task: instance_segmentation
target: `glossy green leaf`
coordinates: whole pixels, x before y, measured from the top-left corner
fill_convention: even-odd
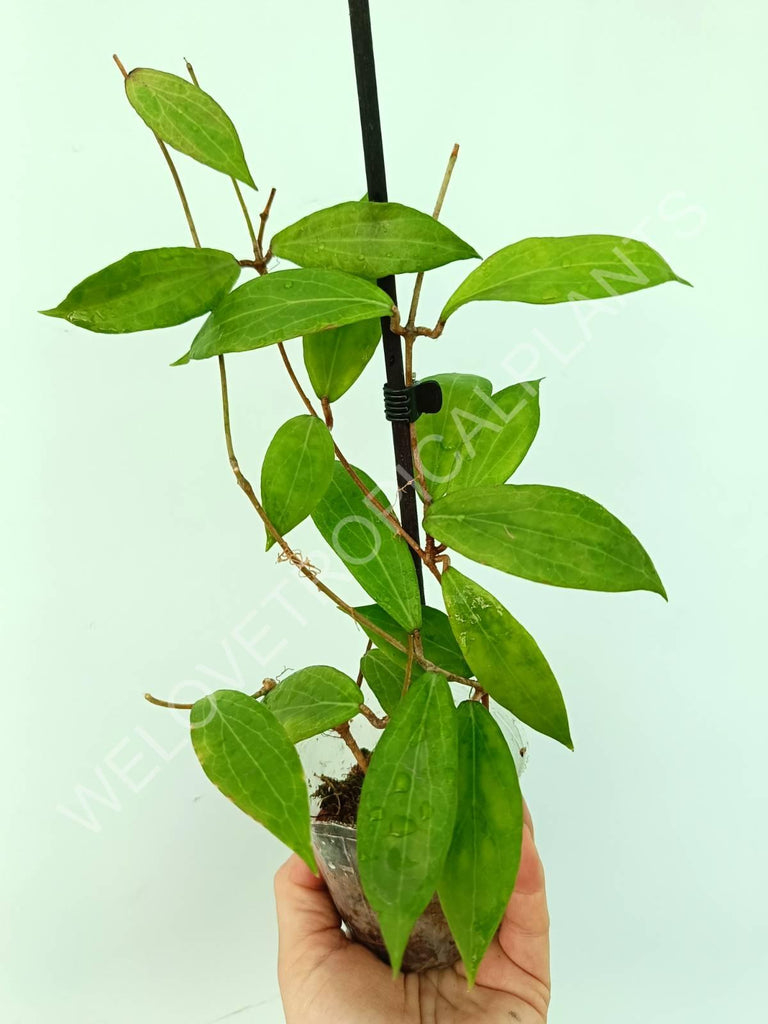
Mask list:
[[[320,398],[326,398],[331,402],[337,401],[356,381],[373,355],[381,337],[380,320],[374,318],[338,328],[307,335],[303,338],[303,352],[304,362],[315,394]]]
[[[457,709],[458,733],[458,813],[452,841],[438,889],[440,902],[466,969],[470,985],[474,983],[478,967],[500,924],[514,887],[520,861],[523,831],[523,803],[514,760],[503,734],[491,715],[479,702],[465,701]]]
[[[451,566],[442,576],[443,594],[454,634],[480,685],[500,704],[529,726],[557,740],[572,749],[567,713],[560,689],[552,671],[534,639],[494,596]]]
[[[239,180],[255,189],[255,185],[246,163],[240,139],[230,118],[213,98],[194,84],[176,75],[147,68],[136,68],[127,76],[125,87],[129,101],[142,119],[165,143],[201,163]]]
[[[172,247],[133,252],[85,279],[73,288],[57,307],[41,311],[44,315],[62,318],[77,326],[100,333],[124,333],[168,327],[180,324],[207,313],[219,303],[230,290],[239,276],[240,268],[233,255],[223,251],[203,248]]]
[[[416,433],[428,491],[434,499],[451,491],[484,484],[505,482],[519,466],[535,437],[539,423],[539,381],[521,382],[492,395],[492,384],[484,378],[466,374],[441,374],[428,378],[440,383],[444,401],[438,413],[422,415],[416,422]]]
[[[524,578],[557,586],[611,592],[647,590],[666,596],[663,586],[649,556],[628,528],[598,503],[581,494],[559,487],[511,484],[457,491],[435,501],[428,510],[424,521],[425,527],[435,538],[476,561]]]
[[[421,602],[414,564],[407,543],[396,534],[350,477],[341,464],[336,462],[330,487],[311,515],[323,537],[345,564],[351,574],[371,597],[406,630],[411,631],[421,626]],[[357,468],[356,473],[371,493],[386,506],[388,501],[379,487],[363,472]]]
[[[316,417],[308,415],[300,415],[289,420],[278,429],[266,452],[261,475],[262,502],[268,517],[283,536],[309,516],[328,488],[333,474],[334,462],[333,440],[325,423]],[[268,531],[266,545],[267,551],[276,542]]]
[[[477,252],[436,219],[415,209],[396,203],[346,202],[311,214],[277,233],[272,240],[271,247],[275,254],[302,266],[331,268],[374,279],[393,274],[424,271],[458,260],[478,257]]]
[[[374,751],[362,789],[357,826],[359,872],[365,893],[378,918],[395,975],[399,970],[410,931],[436,890],[452,838],[456,812],[457,774],[457,721],[452,696],[446,680],[437,674],[424,674],[413,681],[405,698],[396,709]]]
[[[240,809],[262,824],[279,839],[301,856],[312,870],[316,870],[310,835],[309,799],[302,765],[292,742],[274,715],[258,701],[239,691],[220,690],[195,702],[190,714],[191,734],[193,746],[205,773],[218,789]]]
[[[440,610],[426,605],[422,609],[422,625],[420,631],[424,656],[428,660],[453,674],[466,677],[472,674],[456,642],[447,615]],[[408,642],[408,631],[404,629],[378,605],[366,605],[355,610],[406,647]],[[373,631],[368,631],[363,627],[368,636],[387,656],[401,664],[405,664],[407,656],[390,645],[378,634]]]
[[[294,743],[318,734],[350,720],[358,713],[362,699],[361,691],[350,677],[333,667],[318,665],[301,669],[282,680],[264,699],[265,704],[285,730],[290,740]]]
[[[224,353],[253,350],[298,336],[390,314],[392,307],[391,299],[374,284],[361,278],[333,270],[299,269],[279,271],[250,280],[233,291],[220,303],[195,337],[190,352],[184,359],[201,359]]]
[[[611,235],[577,235],[579,236],[528,238],[506,247],[489,257],[467,277],[449,299],[439,318],[444,321],[461,306],[470,301],[497,300],[545,304],[601,298],[624,294],[672,281],[689,284],[677,276],[661,256],[646,243]]]
[[[399,663],[379,649],[374,649],[367,652],[361,659],[360,665],[364,677],[385,713],[390,716],[400,702],[405,676],[405,663]]]

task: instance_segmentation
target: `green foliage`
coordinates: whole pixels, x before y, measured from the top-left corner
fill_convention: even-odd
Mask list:
[[[528,238],[501,249],[487,259],[469,275],[448,300],[439,318],[444,321],[461,306],[470,301],[497,300],[546,304],[602,298],[628,293],[671,281],[689,284],[674,272],[659,254],[645,243],[612,235],[583,235],[579,236]]]
[[[303,340],[303,359],[315,394],[332,402],[337,401],[356,381],[370,360],[378,345],[381,335],[380,320],[372,319],[305,336]]]
[[[493,394],[491,382],[479,376],[451,373],[429,377],[439,383],[444,396],[440,412],[423,415],[416,421],[416,430],[427,489],[433,499],[452,491],[487,484],[505,483],[521,463],[536,435],[539,424],[539,381],[521,382]]]
[[[192,83],[175,75],[147,68],[137,68],[130,73],[125,82],[128,100],[145,123],[168,145],[203,164],[241,181],[255,189],[255,185],[246,163],[241,143],[232,121],[212,97]]]
[[[429,606],[423,606],[420,634],[425,658],[450,673],[465,677],[472,675],[455,639],[447,615],[440,610]],[[367,605],[355,609],[363,616],[405,646],[408,642],[408,631],[404,629],[378,605]],[[371,630],[366,630],[367,635],[382,651],[388,657],[404,667],[407,659],[406,655],[390,645],[378,634]]]
[[[503,734],[489,712],[478,702],[464,701],[457,709],[458,734],[458,814],[450,848],[438,887],[441,905],[465,965],[469,982],[473,984],[478,967],[500,924],[513,889],[520,861],[523,829],[523,803],[514,760]]]
[[[457,491],[437,500],[428,510],[424,521],[426,529],[435,537],[473,560],[515,575],[556,586],[614,592],[646,589],[666,597],[663,586],[649,556],[628,528],[598,503],[581,494],[559,487],[511,484]]]
[[[552,585],[588,590],[665,592],[651,559],[628,528],[595,501],[560,487],[509,484],[540,428],[539,381],[519,382],[494,392],[490,379],[466,372],[432,376],[442,390],[442,407],[413,425],[425,479],[424,547],[409,546],[393,513],[375,507],[371,494],[386,508],[389,501],[369,477],[348,464],[324,421],[306,413],[286,420],[267,447],[261,474],[261,506],[234,456],[225,374],[221,374],[227,452],[239,486],[282,538],[309,517],[373,603],[360,608],[375,646],[359,660],[362,675],[388,717],[363,784],[357,824],[360,876],[397,972],[414,923],[437,890],[471,982],[502,918],[519,867],[523,805],[512,753],[491,714],[476,700],[456,707],[446,675],[469,681],[534,729],[572,748],[568,717],[560,687],[537,643],[496,597],[452,566],[446,548],[507,573]],[[136,252],[86,278],[47,314],[100,333],[124,333],[176,325],[209,313],[180,363],[250,351],[302,337],[305,369],[329,425],[330,406],[353,386],[375,352],[388,317],[404,314],[390,329],[406,335],[409,379],[417,339],[438,336],[452,314],[468,302],[494,300],[547,304],[617,296],[682,278],[646,243],[611,235],[528,238],[497,251],[473,270],[446,301],[435,329],[418,325],[374,281],[387,275],[421,272],[479,255],[436,218],[397,203],[370,203],[365,196],[306,216],[273,236],[271,252],[300,268],[271,272],[270,251],[262,242],[271,196],[256,238],[249,213],[253,260],[212,249],[175,247]],[[364,697],[352,678],[331,666],[313,665],[292,673],[261,700],[223,689],[193,704],[191,740],[204,771],[221,792],[300,855],[314,871],[306,779],[294,744],[357,717]],[[139,67],[125,81],[130,103],[161,142],[255,189],[237,132],[224,110],[195,84],[163,72]],[[332,578],[282,539],[281,554],[347,613],[352,610]],[[447,613],[422,603],[413,550],[440,579]],[[464,367],[484,366],[494,342],[466,336]],[[365,421],[349,430],[359,451],[374,440]],[[422,490],[399,466],[398,486],[405,495]],[[313,407],[283,350],[288,372],[306,406]],[[242,265],[261,275],[235,288]],[[198,234],[182,194],[194,241]],[[382,629],[402,651],[372,629]]]
[[[285,535],[309,516],[325,493],[331,481],[334,468],[334,449],[331,434],[324,422],[310,415],[300,415],[289,420],[279,428],[265,454],[261,477],[262,502],[267,515],[280,534]],[[267,530],[266,546],[267,550],[276,542]]]
[[[88,277],[74,287],[57,307],[41,311],[44,315],[62,318],[77,326],[99,333],[126,333],[175,326],[209,312],[230,290],[240,274],[240,268],[233,255],[219,250],[202,248],[171,247],[134,252]]]
[[[393,529],[350,477],[343,466],[337,461],[330,486],[312,514],[312,518],[325,540],[333,549],[359,584],[391,617],[409,632],[421,626],[421,609],[419,589],[414,566],[408,545]],[[386,507],[386,496],[363,471],[352,467],[369,492]]]
[[[189,353],[180,362],[211,357],[215,355],[252,350],[302,335],[389,314],[391,310],[391,299],[373,283],[338,271],[313,269],[279,271],[250,280],[233,291],[218,305],[194,339]]]
[[[274,253],[301,266],[335,269],[374,279],[400,273],[426,271],[457,260],[479,258],[476,251],[433,217],[399,203],[373,203],[356,201],[343,203],[311,214],[279,232],[272,239],[271,247]]]
[[[528,725],[573,749],[568,719],[561,691],[549,665],[533,638],[493,595],[451,566],[442,576],[443,593],[451,625],[459,645],[482,687],[499,703]]]
[[[330,666],[319,665],[304,668],[288,676],[266,695],[264,703],[279,722],[292,742],[296,743],[348,721],[358,714],[361,702],[361,692],[353,680],[342,672]]]
[[[405,661],[401,662],[396,661],[379,649],[371,649],[361,659],[360,666],[366,681],[386,714],[391,715],[400,702],[405,676],[406,668]]]
[[[312,870],[317,870],[310,840],[309,801],[302,766],[292,742],[273,714],[255,699],[238,691],[220,690],[195,702],[190,714],[192,744],[205,773],[218,789],[240,809],[263,825],[279,839],[302,857]]]
[[[411,928],[435,892],[452,838],[457,806],[457,729],[455,708],[448,684],[442,676],[427,673],[414,680],[376,746],[362,790],[358,820],[358,856],[361,881],[367,897],[378,916],[394,973],[398,973]]]

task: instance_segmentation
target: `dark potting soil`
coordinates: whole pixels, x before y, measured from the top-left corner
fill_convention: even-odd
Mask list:
[[[343,779],[334,779],[324,775],[319,776],[322,781],[312,795],[321,802],[315,821],[335,822],[351,826],[356,825],[357,813],[364,776],[359,766],[355,763]],[[369,757],[369,751],[362,751]]]

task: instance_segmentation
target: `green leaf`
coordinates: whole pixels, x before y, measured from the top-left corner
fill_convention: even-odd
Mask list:
[[[504,485],[455,491],[430,505],[424,520],[425,527],[432,536],[475,561],[527,579],[562,587],[613,592],[647,589],[666,598],[666,593],[649,556],[628,528],[598,503],[583,495],[563,488],[538,485]]]
[[[291,849],[301,856],[313,871],[317,871],[311,843],[308,792],[299,756],[284,729],[270,711],[255,699],[238,691],[220,690],[194,703],[190,715],[192,745],[205,773],[218,789],[240,809],[262,824]]]
[[[539,423],[539,380],[515,384],[492,395],[492,384],[484,378],[466,374],[441,374],[428,378],[440,383],[444,401],[439,412],[420,416],[415,425],[428,490],[434,499],[454,490],[484,484],[505,482],[519,466],[535,437]]]
[[[213,98],[194,84],[176,75],[146,68],[136,68],[128,75],[125,84],[128,100],[142,119],[165,143],[205,165],[241,181],[255,189],[255,185],[246,163],[241,143],[232,121]]]
[[[356,381],[370,360],[378,345],[381,335],[380,319],[373,319],[351,324],[338,328],[307,335],[303,338],[303,352],[304,362],[315,394],[320,398],[326,398],[331,402],[337,401]]]
[[[454,634],[480,685],[500,704],[528,725],[573,749],[567,714],[560,689],[550,667],[534,639],[494,596],[451,566],[442,576],[443,594]]]
[[[357,826],[359,871],[363,889],[379,920],[393,970],[397,974],[412,926],[430,901],[440,879],[453,832],[456,813],[457,767],[457,729],[455,709],[449,686],[442,676],[426,673],[412,682],[410,689],[394,713],[374,751],[362,789]]]
[[[350,677],[333,667],[320,665],[302,669],[288,676],[266,695],[264,703],[283,727],[290,740],[294,743],[318,734],[350,720],[358,713],[362,699],[361,691]]]
[[[308,415],[300,415],[289,420],[278,429],[266,452],[261,475],[262,502],[269,519],[283,536],[309,516],[325,493],[333,476],[334,458],[333,440],[325,423],[316,417]],[[266,550],[276,543],[271,534],[267,531]]]
[[[367,652],[361,659],[360,666],[364,677],[385,713],[390,716],[400,702],[405,676],[405,663],[400,664],[379,649],[374,649]]]
[[[300,269],[274,272],[248,281],[233,291],[220,303],[195,337],[189,355],[193,359],[201,359],[220,354],[252,350],[301,335],[391,314],[392,300],[374,284],[361,278],[331,270],[308,270]]]
[[[175,326],[207,313],[225,297],[239,276],[240,268],[233,255],[216,249],[173,247],[134,252],[81,281],[56,308],[40,311],[45,315],[62,318],[77,326],[100,333],[124,333]]]
[[[279,232],[272,238],[271,247],[275,254],[302,266],[331,268],[374,279],[393,274],[425,271],[457,260],[479,258],[476,251],[433,217],[412,208],[396,203],[345,202],[313,213]]]
[[[451,845],[438,888],[440,902],[465,966],[470,986],[474,983],[478,967],[500,925],[514,886],[520,862],[523,831],[523,803],[514,760],[503,734],[491,715],[479,702],[465,701],[457,709],[458,731],[458,815]]]
[[[369,595],[406,630],[411,631],[421,626],[421,602],[414,564],[407,544],[371,504],[340,463],[336,462],[330,487],[312,514],[313,520],[324,538],[344,563],[352,575]],[[380,488],[362,470],[356,469],[356,473],[371,493],[386,507],[388,502]]]
[[[602,298],[628,293],[671,281],[690,284],[676,275],[660,255],[645,243],[617,236],[599,235],[528,238],[504,248],[489,257],[467,277],[449,299],[439,318],[443,322],[461,306],[470,301],[499,300],[544,304]]]
[[[420,631],[423,650],[425,658],[451,673],[465,677],[471,675],[470,670],[456,642],[447,615],[441,610],[425,605],[422,609],[422,625]],[[402,644],[407,647],[409,633],[379,606],[375,604],[356,608],[358,612]],[[377,633],[363,628],[371,640],[391,659],[404,666],[408,657],[390,645]]]

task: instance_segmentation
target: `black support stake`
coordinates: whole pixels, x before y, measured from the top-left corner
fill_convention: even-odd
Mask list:
[[[368,195],[369,202],[386,202],[388,198],[382,136],[378,99],[369,6],[368,0],[349,0],[349,7]],[[419,543],[419,523],[415,488],[413,484],[413,467],[409,422],[393,421],[391,425],[398,480],[400,517],[403,528]],[[403,358],[400,338],[391,331],[389,317],[383,317],[381,321],[387,383],[390,387],[401,389],[405,386]],[[378,281],[378,286],[391,297],[393,304],[397,303],[395,277],[389,276]],[[411,548],[422,602],[424,604],[424,589],[421,558]],[[410,486],[402,486],[410,481]]]

